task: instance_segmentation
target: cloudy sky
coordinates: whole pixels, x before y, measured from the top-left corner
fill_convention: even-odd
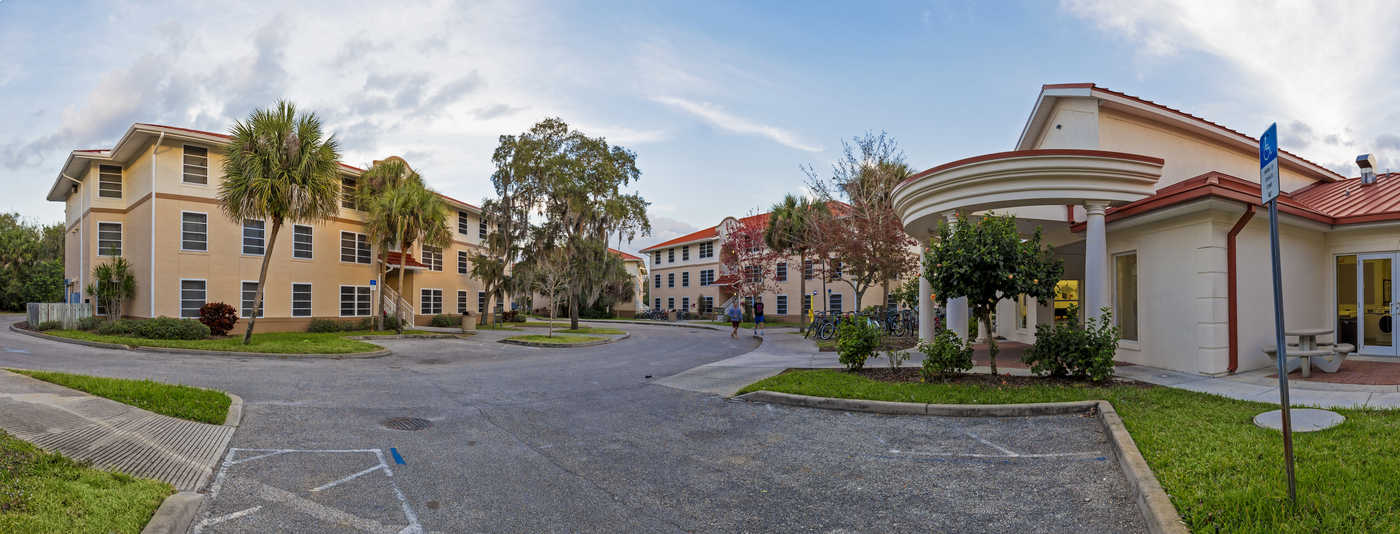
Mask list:
[[[1164,0],[1029,2],[534,2],[165,2],[0,0],[0,208],[48,221],[61,219],[63,206],[43,200],[65,156],[73,149],[108,148],[136,121],[223,132],[251,109],[285,98],[322,115],[345,144],[351,165],[400,154],[447,195],[474,203],[490,193],[491,154],[501,134],[519,133],[544,117],[559,117],[584,132],[636,151],[643,176],[637,188],[650,202],[654,234],[623,248],[633,250],[763,208],[802,186],[801,164],[827,169],[845,140],[869,130],[895,136],[913,167],[924,168],[972,155],[1011,149],[1043,83],[1090,82],[1169,105],[1254,135],[1278,121],[1284,148],[1352,176],[1354,155],[1374,151],[1384,167],[1400,167],[1400,112],[1397,28],[1400,5],[1394,2],[1289,2],[1285,8],[1250,2]]]

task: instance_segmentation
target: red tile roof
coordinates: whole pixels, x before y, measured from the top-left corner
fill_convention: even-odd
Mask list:
[[[673,245],[691,242],[711,238],[718,237],[717,226],[716,226],[685,235],[641,250],[640,252],[648,252]]]
[[[613,253],[618,255],[625,260],[642,261],[642,258],[628,253],[617,250],[618,249],[609,248],[608,250]]]
[[[426,270],[427,266],[422,264],[415,259],[412,254],[407,254],[407,269],[412,270],[417,269],[422,270]],[[401,265],[400,252],[389,252],[387,260],[385,260],[386,265]]]

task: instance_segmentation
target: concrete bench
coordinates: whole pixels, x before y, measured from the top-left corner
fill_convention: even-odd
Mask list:
[[[1336,373],[1348,354],[1355,349],[1351,344],[1321,345],[1315,350],[1297,350],[1295,344],[1290,344],[1287,361],[1285,366],[1287,374],[1302,367],[1302,374],[1304,378],[1309,377],[1312,365],[1327,373]],[[1263,352],[1272,358],[1277,359],[1277,345],[1269,345],[1262,348]]]

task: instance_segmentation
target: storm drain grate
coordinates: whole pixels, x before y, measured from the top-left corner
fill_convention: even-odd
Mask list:
[[[432,426],[432,422],[428,420],[419,418],[402,417],[387,420],[383,424],[386,428],[403,431],[414,431],[428,428]]]

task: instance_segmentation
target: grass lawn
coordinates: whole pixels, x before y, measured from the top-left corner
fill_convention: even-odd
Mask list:
[[[510,340],[538,343],[563,344],[567,344],[580,343],[605,340],[606,338],[586,336],[559,336],[551,337],[544,335],[523,335],[506,338]]]
[[[378,351],[381,347],[356,340],[343,339],[347,336],[371,335],[371,331],[327,333],[274,332],[254,334],[251,345],[242,345],[242,334],[223,339],[199,340],[157,340],[134,337],[101,335],[77,330],[53,330],[44,333],[55,336],[88,341],[151,347],[266,353],[297,354],[346,354]]]
[[[124,474],[94,469],[60,455],[47,453],[0,430],[0,532],[19,534],[36,533],[105,533],[113,532],[135,534],[141,532],[164,498],[174,493],[174,487],[161,481],[135,478]]]
[[[523,331],[522,329],[511,326],[501,326],[498,324],[494,324],[490,325],[478,325],[476,330],[487,330],[510,331]],[[514,325],[519,325],[519,323],[511,323]]]
[[[515,323],[517,326],[529,328],[548,328],[551,323],[545,322],[530,322],[528,323]],[[556,322],[552,323],[554,328],[568,328],[572,323],[565,321],[567,322]]]
[[[232,400],[224,393],[189,386],[168,384],[152,381],[109,378],[54,372],[10,369],[13,372],[147,410],[156,413],[182,419],[219,425],[224,423]]]
[[[1335,409],[1348,420],[1340,426],[1323,432],[1294,434],[1294,445],[1299,502],[1296,506],[1288,502],[1282,454],[1282,434],[1255,426],[1251,418],[1275,406],[1171,388],[1037,386],[1024,388],[999,388],[931,383],[886,383],[834,370],[794,371],[751,384],[739,393],[761,390],[827,397],[952,404],[984,404],[1110,400],[1187,525],[1195,532],[1308,533],[1317,532],[1400,533],[1400,411],[1377,409]]]
[[[593,328],[584,326],[578,329],[556,330],[553,332],[557,333],[580,334],[601,334],[616,335],[625,334],[626,332],[618,329],[602,328]]]
[[[383,335],[396,335],[396,331],[392,330],[368,331],[352,332],[341,334],[347,336],[360,336]],[[440,333],[418,330],[406,330],[402,333],[405,335],[434,335]]]

